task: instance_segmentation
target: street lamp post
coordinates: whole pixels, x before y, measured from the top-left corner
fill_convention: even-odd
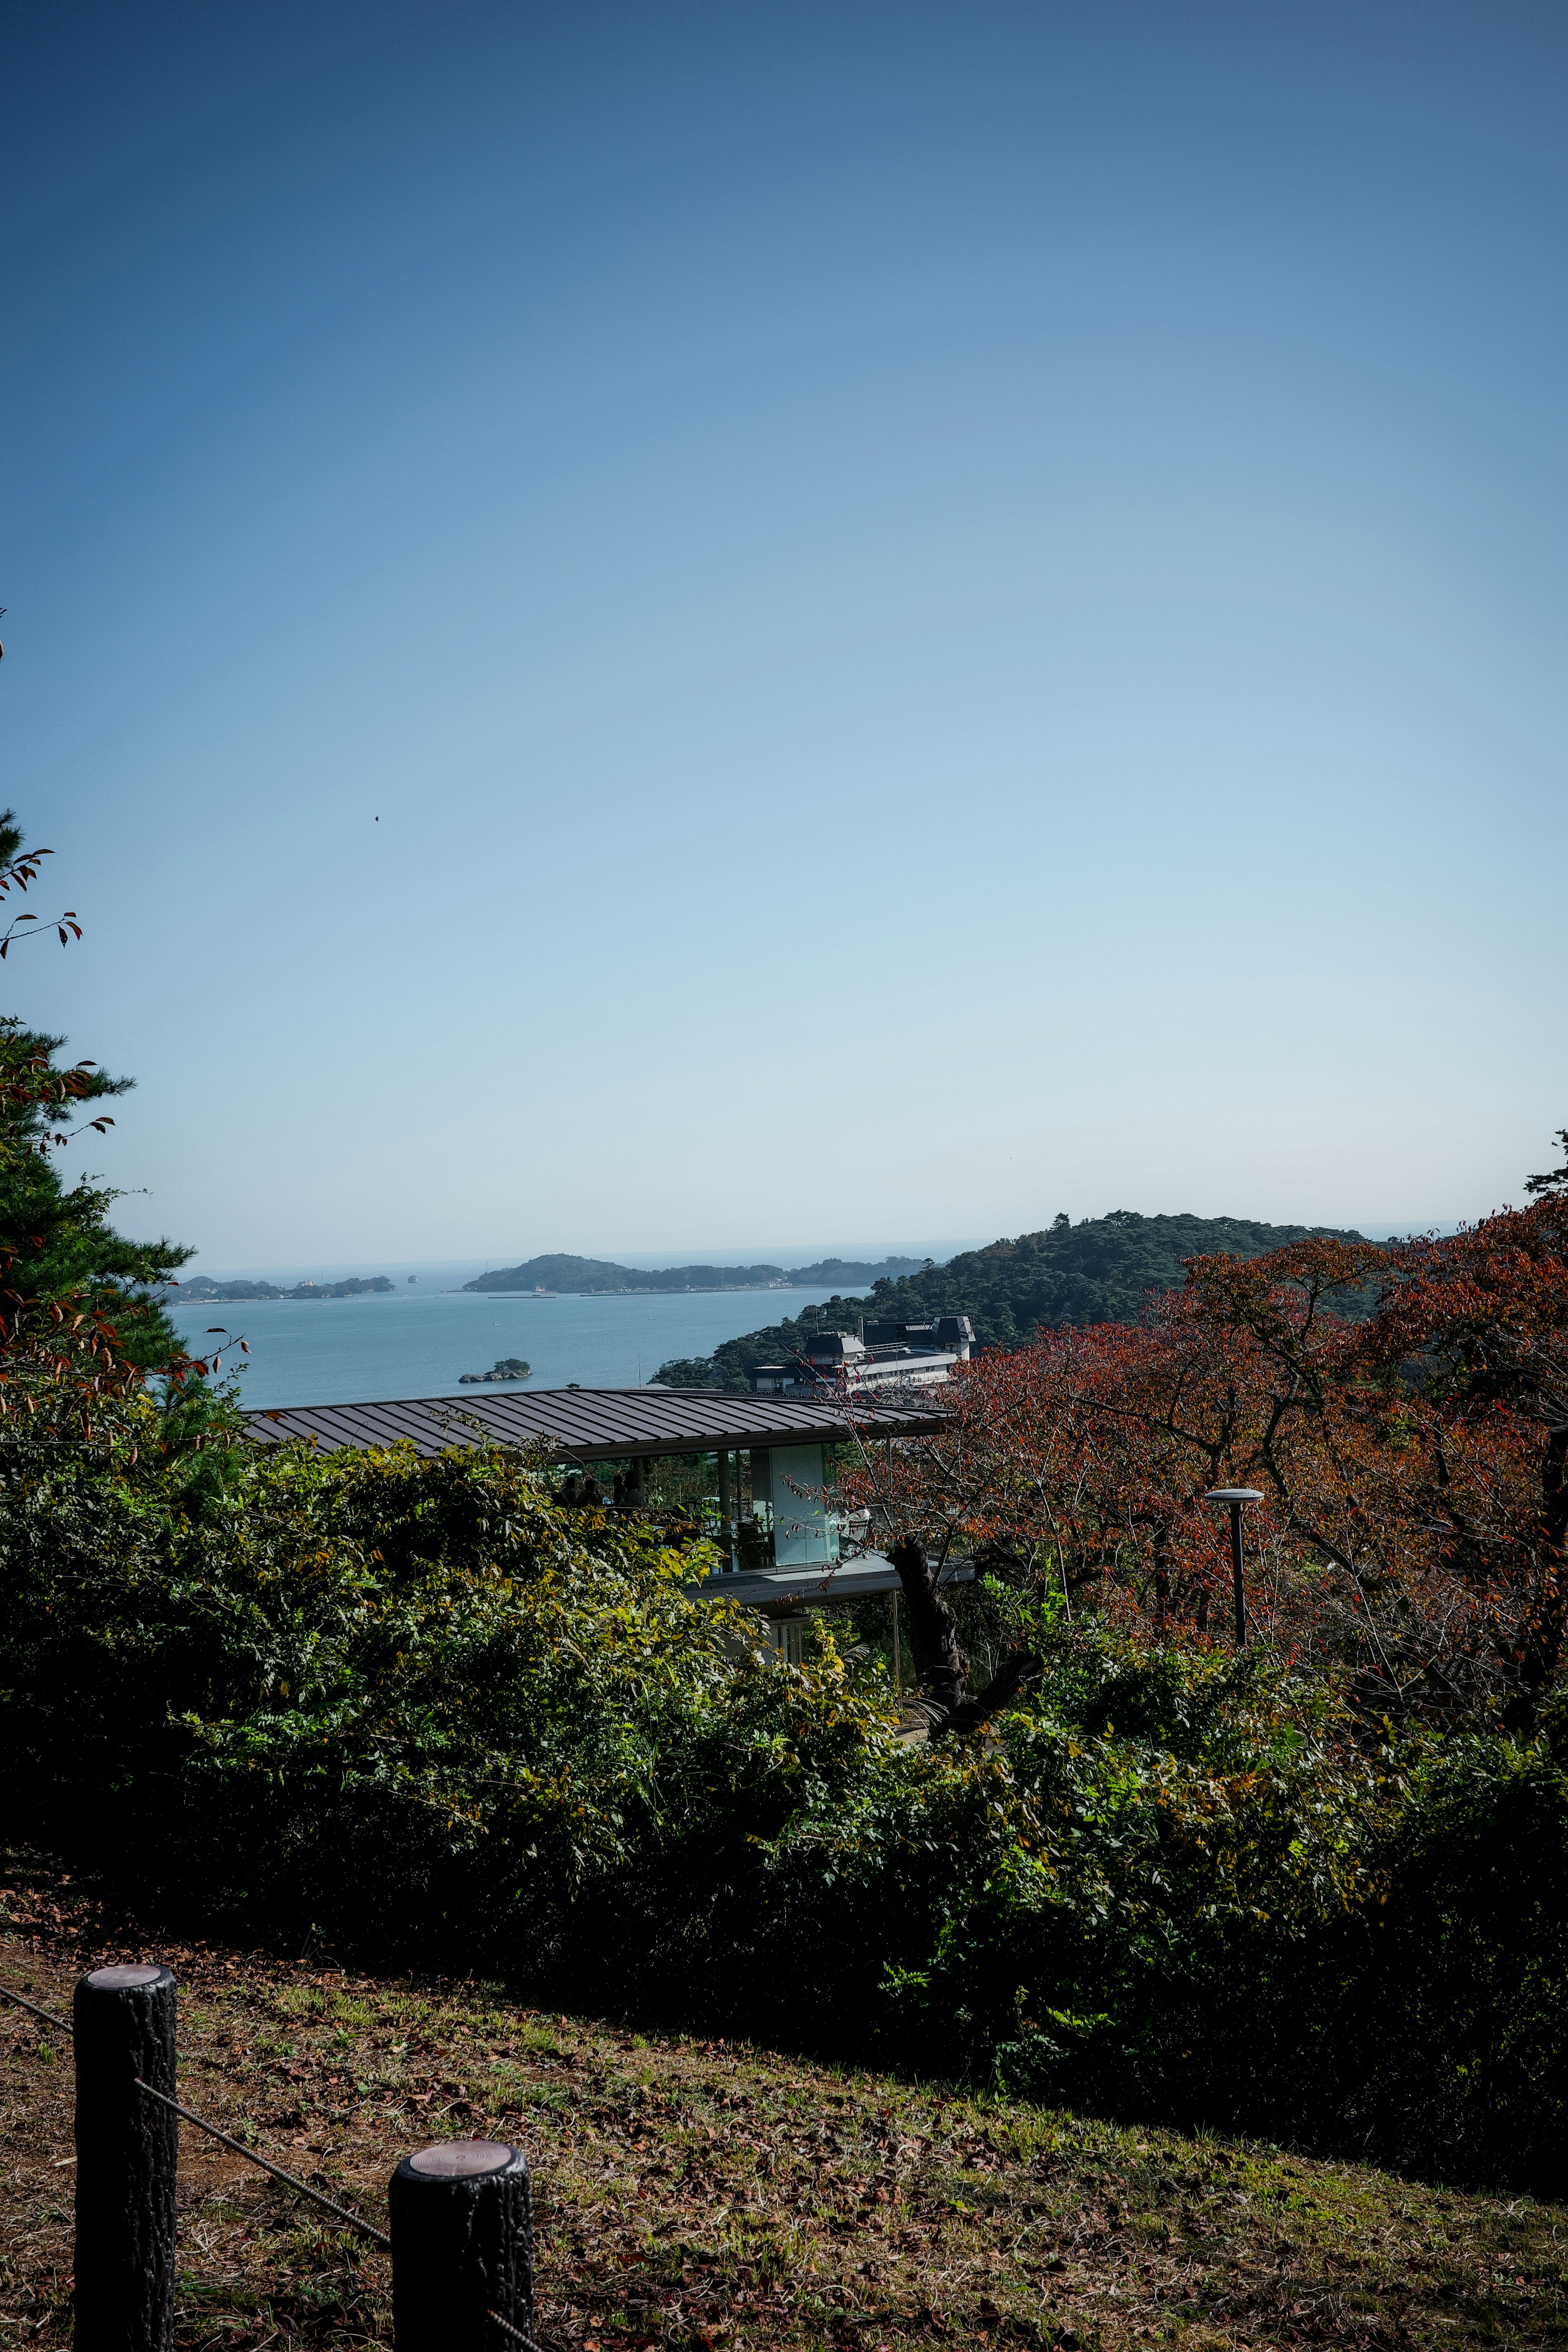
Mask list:
[[[1261,1502],[1264,1498],[1261,1490],[1236,1487],[1210,1490],[1203,1496],[1205,1502],[1226,1504],[1229,1511],[1234,1592],[1236,1640],[1238,1649],[1247,1643],[1247,1625],[1242,1533],[1242,1510],[1247,1504]]]

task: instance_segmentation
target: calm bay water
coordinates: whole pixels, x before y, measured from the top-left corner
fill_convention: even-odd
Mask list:
[[[525,1387],[633,1386],[651,1379],[668,1358],[708,1355],[719,1342],[792,1316],[825,1295],[820,1289],[636,1297],[492,1297],[402,1286],[392,1294],[321,1302],[264,1301],[213,1307],[171,1303],[172,1318],[193,1353],[214,1345],[207,1328],[218,1324],[250,1341],[250,1357],[228,1356],[227,1365],[245,1364],[240,1401],[247,1409],[456,1394],[463,1372],[485,1372],[499,1358],[521,1357],[532,1367]]]

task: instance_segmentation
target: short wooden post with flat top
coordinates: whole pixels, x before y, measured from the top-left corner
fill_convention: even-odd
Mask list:
[[[534,2334],[531,2189],[528,2163],[520,2148],[483,2139],[458,2139],[432,2145],[401,2159],[389,2184],[395,2352],[449,2352],[457,2345],[500,2348],[513,2339],[494,2320],[495,2316],[529,2339]]]
[[[173,2337],[178,2118],[138,2086],[139,2080],[171,2098],[175,2095],[175,1979],[162,1964],[105,1966],[78,1982],[73,2002],[76,2089],[75,2341],[81,2352],[169,2352]]]

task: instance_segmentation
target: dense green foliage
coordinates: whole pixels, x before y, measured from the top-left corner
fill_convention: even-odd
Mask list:
[[[577,1293],[714,1291],[735,1289],[809,1286],[836,1281],[857,1283],[894,1278],[916,1270],[920,1261],[890,1255],[877,1265],[830,1259],[793,1270],[769,1264],[717,1265],[700,1264],[658,1269],[637,1269],[566,1254],[539,1255],[517,1266],[488,1272],[462,1286],[468,1291],[489,1294],[542,1289]]]
[[[105,1104],[131,1091],[133,1080],[112,1077],[91,1061],[59,1065],[63,1036],[30,1030],[16,1016],[0,1015],[0,1292],[5,1297],[5,1349],[26,1352],[24,1335],[64,1321],[114,1335],[104,1339],[121,1368],[162,1366],[183,1353],[178,1336],[157,1301],[157,1289],[192,1253],[167,1241],[130,1242],[112,1228],[108,1213],[120,1194],[84,1177],[68,1186],[55,1155],[76,1139],[74,1121],[85,1116],[87,1135],[113,1123]],[[14,809],[0,810],[0,893],[9,922],[0,914],[0,957],[19,941],[37,918],[12,910],[37,879],[48,849],[28,850]],[[62,946],[82,936],[74,914],[64,914],[30,933],[36,940],[56,930]]]
[[[835,1297],[793,1318],[722,1344],[710,1358],[670,1360],[657,1375],[666,1385],[744,1389],[756,1364],[790,1360],[815,1331],[856,1329],[862,1316],[886,1322],[923,1323],[938,1316],[969,1315],[983,1344],[1013,1347],[1042,1327],[1136,1321],[1150,1292],[1180,1288],[1187,1258],[1205,1254],[1253,1258],[1328,1229],[1270,1225],[1252,1221],[1119,1212],[1073,1226],[1064,1214],[1046,1228],[897,1276],[881,1276],[865,1300]]]
[[[1042,1680],[984,1739],[900,1742],[884,1676],[818,1629],[798,1669],[757,1647],[755,1619],[682,1591],[705,1559],[645,1523],[563,1508],[517,1456],[256,1454],[228,1440],[212,1397],[164,1415],[130,1407],[89,1451],[32,1424],[0,1430],[0,1759],[15,1821],[128,1881],[137,1903],[279,1944],[315,1929],[345,1953],[489,1969],[622,2011],[639,2009],[1119,2110],[1232,2121],[1472,2175],[1561,2183],[1568,2076],[1568,1793],[1552,1721],[1533,1745],[1495,1738],[1371,1753],[1346,1737],[1332,1691],[1256,1654],[1231,1660],[1199,1645],[1139,1650],[1090,1622],[1037,1622]]]
[[[969,1314],[982,1340],[1004,1345],[1026,1339],[1038,1327],[1136,1321],[1149,1291],[1181,1287],[1188,1258],[1222,1253],[1242,1258],[1257,1257],[1327,1229],[1271,1225],[1248,1220],[1117,1213],[1074,1226],[1062,1215],[1044,1231],[994,1243],[891,1284],[878,1284],[868,1310],[885,1319],[924,1320],[939,1315]]]
[[[8,1262],[4,1286],[28,1300],[74,1297],[79,1304],[110,1310],[130,1360],[151,1367],[180,1353],[180,1339],[157,1301],[156,1289],[191,1253],[165,1240],[145,1243],[128,1240],[110,1225],[110,1212],[119,1193],[84,1178],[68,1185],[49,1137],[69,1134],[70,1112],[57,1106],[7,1100],[0,1105],[0,1253]],[[13,1021],[0,1023],[0,1076],[36,1066],[41,1055],[52,1068],[64,1039],[31,1032]],[[84,1086],[82,1099],[89,1105],[125,1093],[131,1083],[93,1072]]]

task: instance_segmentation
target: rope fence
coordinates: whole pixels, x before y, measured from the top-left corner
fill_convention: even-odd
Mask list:
[[[132,2352],[172,2341],[178,2120],[188,2123],[391,2254],[395,2340],[399,2352],[441,2352],[486,2325],[535,2352],[531,2176],[523,2151],[509,2144],[475,2139],[437,2142],[401,2158],[388,2186],[390,2230],[384,2231],[189,2108],[175,2096],[175,1979],[161,1964],[100,1968],[78,1980],[69,2021],[1,1983],[0,1996],[73,2040],[76,2062],[76,2323],[79,2338],[100,2352]]]
[[[7,1987],[0,1985],[0,1996],[4,1997],[68,2035],[75,2031],[68,2021],[40,2007]]]
[[[533,2340],[494,2311],[487,2311],[486,2316],[503,2331],[508,2337],[529,2347],[529,2352],[541,2352],[541,2347],[536,2345]]]
[[[172,2109],[176,2115],[308,2199],[355,2231],[384,2248],[391,2249],[391,2236],[250,2148],[207,2120],[137,2078],[136,2087]]]

